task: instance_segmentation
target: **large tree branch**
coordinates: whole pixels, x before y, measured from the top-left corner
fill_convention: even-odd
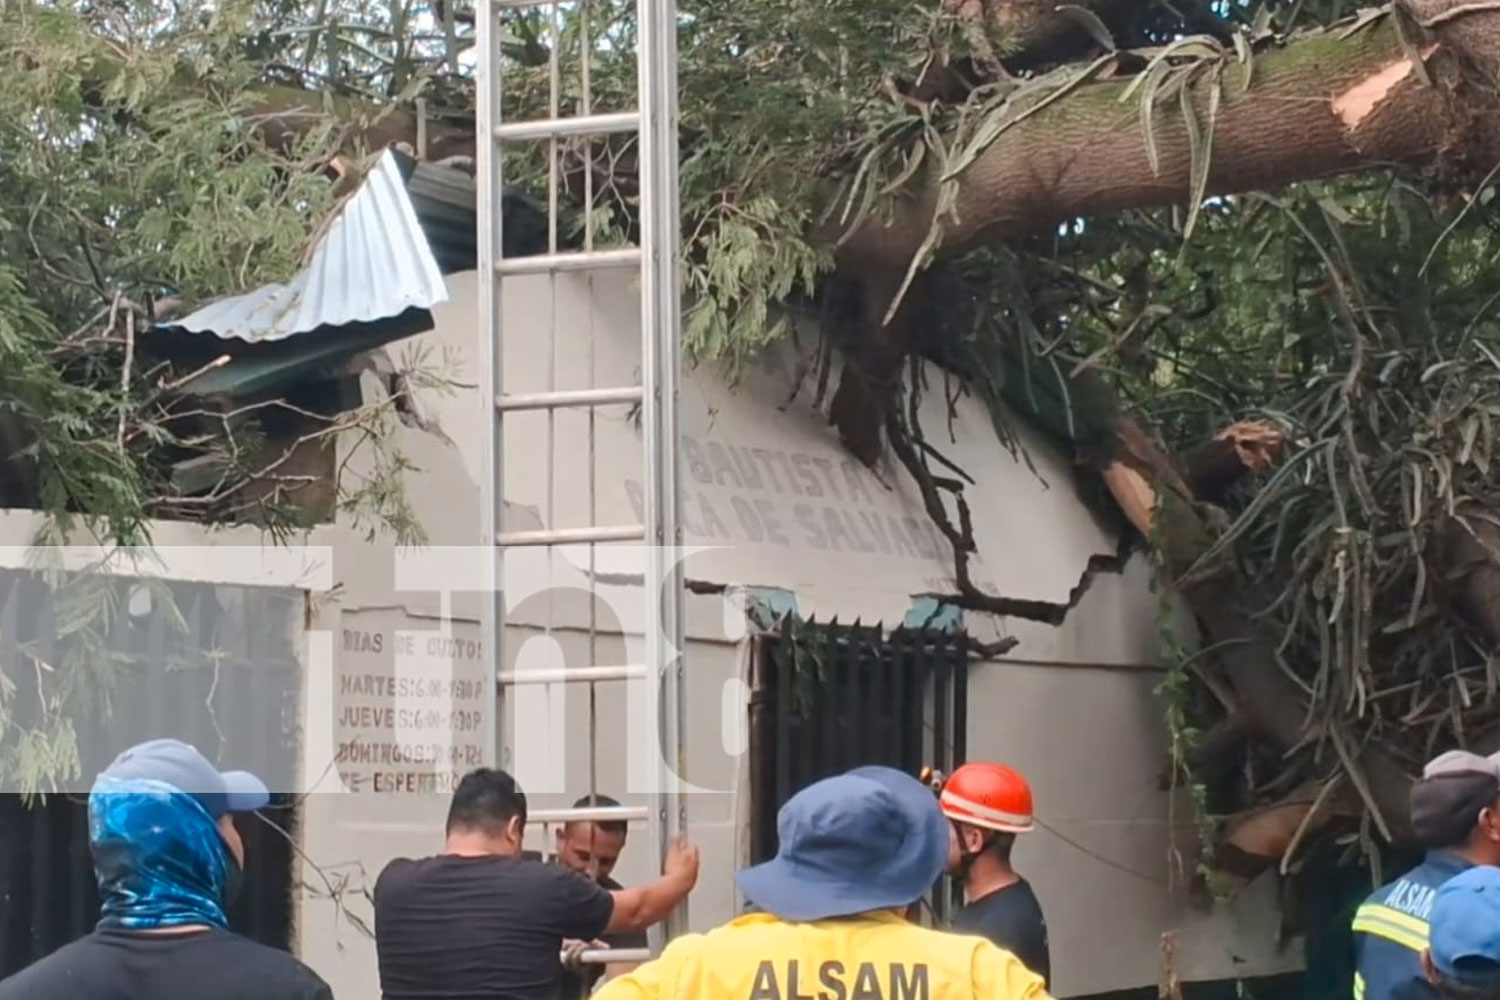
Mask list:
[[[1394,25],[1386,16],[1352,31],[1331,29],[1254,56],[1248,68],[1230,57],[1186,85],[1206,135],[1211,88],[1221,87],[1205,188],[1209,195],[1264,189],[1384,164],[1424,165],[1459,140],[1484,136],[1472,115],[1458,116],[1442,87],[1427,87],[1418,79]],[[952,213],[942,219],[940,253],[955,253],[985,241],[1043,232],[1069,219],[1186,202],[1191,191],[1192,139],[1176,99],[1158,105],[1153,135],[1159,164],[1154,170],[1142,129],[1140,91],[1124,100],[1129,81],[1085,84],[1001,133],[961,174]],[[890,223],[871,218],[844,245],[844,260],[848,265],[904,268],[929,234],[940,189],[936,166],[918,188],[896,206]]]

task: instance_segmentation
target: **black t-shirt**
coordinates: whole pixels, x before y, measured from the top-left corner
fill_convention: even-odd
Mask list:
[[[375,930],[383,1000],[439,997],[450,1000],[553,1000],[560,970],[559,955],[563,939],[599,939],[613,914],[614,899],[604,888],[566,868],[526,857],[462,857],[445,855],[420,860],[396,859],[383,870],[374,889]]]
[[[65,946],[0,983],[0,1000],[332,1000],[331,987],[293,956],[220,929],[184,934],[146,934],[116,929],[101,929]]]
[[[604,972],[604,964],[591,963],[583,966],[578,973],[560,966],[557,1000],[579,1000],[590,992]],[[644,949],[649,947],[649,940],[646,931],[634,931],[611,935],[605,935],[600,938],[610,947],[616,949]],[[607,876],[598,880],[600,887],[610,892],[621,891],[624,887]]]
[[[954,917],[952,929],[957,932],[984,937],[1013,954],[1032,971],[1050,983],[1050,959],[1046,923],[1039,903],[1030,885],[1024,879],[972,901]]]

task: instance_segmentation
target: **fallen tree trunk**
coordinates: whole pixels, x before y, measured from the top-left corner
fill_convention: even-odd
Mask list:
[[[1484,131],[1500,119],[1480,104],[1458,111],[1446,89],[1421,83],[1388,15],[1348,33],[1331,29],[1253,56],[1248,68],[1229,56],[1185,86],[1206,137],[1211,89],[1220,87],[1205,189],[1210,196],[1262,189],[1384,165],[1424,165],[1461,142],[1483,145]],[[978,244],[1044,232],[1070,219],[1185,203],[1192,189],[1192,142],[1186,120],[1173,101],[1155,110],[1155,169],[1143,134],[1139,92],[1124,100],[1130,80],[1083,85],[1000,134],[967,168],[958,180],[952,213],[940,221],[939,256],[957,254]],[[940,168],[934,166],[920,186],[893,210],[889,223],[871,218],[844,243],[843,260],[850,267],[904,268],[928,236],[938,204]]]

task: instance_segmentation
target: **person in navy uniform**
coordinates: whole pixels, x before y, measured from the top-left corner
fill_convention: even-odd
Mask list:
[[[1428,946],[1430,920],[1438,890],[1451,878],[1474,867],[1500,865],[1500,755],[1488,758],[1464,751],[1448,751],[1429,763],[1410,794],[1411,824],[1417,841],[1429,851],[1420,865],[1374,892],[1357,910],[1353,922],[1356,957],[1353,1000],[1437,1000],[1439,993],[1425,972],[1423,956]]]

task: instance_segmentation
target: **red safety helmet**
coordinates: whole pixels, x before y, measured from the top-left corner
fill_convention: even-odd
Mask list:
[[[1029,785],[1017,771],[1002,764],[991,762],[975,762],[962,765],[944,780],[938,796],[942,811],[950,820],[1000,832],[1023,833],[1034,830],[1033,800]]]

